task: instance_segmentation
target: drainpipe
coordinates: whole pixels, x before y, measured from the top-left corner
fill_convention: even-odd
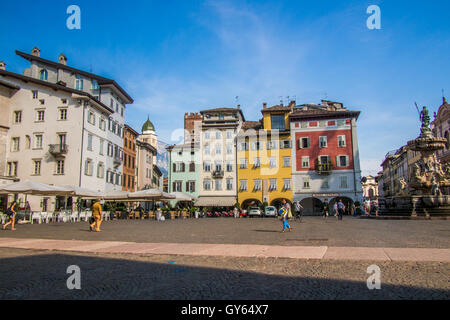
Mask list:
[[[83,102],[82,104],[83,111],[82,126],[82,134],[80,158],[80,166],[79,183],[79,187],[81,187],[82,173],[83,156],[84,146],[84,137],[85,113],[85,107]]]

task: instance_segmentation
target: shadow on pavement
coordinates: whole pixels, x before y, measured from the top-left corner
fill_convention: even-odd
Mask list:
[[[176,264],[173,260],[161,263],[112,258],[53,253],[49,253],[0,259],[0,299],[157,299],[161,300],[182,299],[211,299],[215,300],[228,299],[282,300],[303,299],[450,299],[450,291],[441,289],[428,289],[398,285],[382,284],[381,290],[368,290],[365,281],[351,281],[309,277],[272,275],[254,272]],[[78,265],[81,271],[81,290],[67,290],[66,282],[70,275],[65,272],[70,265]],[[335,277],[340,277],[338,272]]]

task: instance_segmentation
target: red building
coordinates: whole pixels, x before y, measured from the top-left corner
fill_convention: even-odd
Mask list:
[[[293,201],[300,201],[308,214],[320,214],[322,202],[326,200],[332,205],[337,198],[341,198],[349,209],[354,201],[362,201],[361,173],[356,128],[356,121],[360,112],[348,110],[340,103],[322,100],[321,105],[312,105],[312,104],[297,106],[290,116],[292,144],[296,148],[292,149],[293,169]]]

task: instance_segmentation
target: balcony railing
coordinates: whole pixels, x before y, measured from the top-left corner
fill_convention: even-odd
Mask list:
[[[222,170],[216,170],[212,172],[213,179],[214,178],[222,178],[224,175],[224,171]]]
[[[114,165],[118,166],[122,164],[122,158],[119,156],[115,156],[114,155],[113,160]]]
[[[329,162],[322,163],[318,161],[316,163],[316,172],[320,174],[330,174],[333,169],[332,164],[333,163]]]
[[[59,156],[64,155],[68,152],[68,145],[66,144],[50,144],[49,147],[49,153],[55,156]]]

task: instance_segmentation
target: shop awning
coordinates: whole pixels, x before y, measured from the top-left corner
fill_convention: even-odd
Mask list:
[[[195,202],[195,206],[206,207],[230,207],[234,206],[236,202],[236,198],[234,197],[214,197],[216,196],[206,197],[202,196]]]

